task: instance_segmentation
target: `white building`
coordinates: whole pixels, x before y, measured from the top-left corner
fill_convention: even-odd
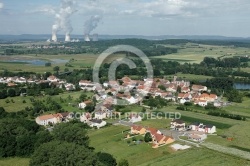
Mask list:
[[[211,134],[216,132],[216,126],[208,124],[205,125],[205,124],[197,122],[194,123],[190,125],[189,126],[190,129],[194,131],[198,131]]]
[[[106,119],[107,115],[108,114],[104,111],[100,111],[102,110],[95,112],[95,114],[94,118],[97,119]]]
[[[50,82],[56,82],[60,81],[58,78],[53,75],[50,76],[46,79]]]
[[[107,124],[106,121],[104,121],[100,119],[93,119],[89,121],[89,126],[92,127],[97,127],[98,129],[106,125]]]
[[[140,115],[136,114],[130,114],[129,118],[129,122],[134,123],[142,121],[142,117]]]

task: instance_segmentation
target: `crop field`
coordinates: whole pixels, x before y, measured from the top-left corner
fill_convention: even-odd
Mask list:
[[[220,46],[206,45],[200,44],[186,43],[188,44],[177,47],[176,46],[173,48],[181,48],[178,52],[178,53],[167,55],[153,57],[155,58],[159,58],[165,60],[172,60],[177,61],[181,63],[189,62],[192,63],[200,63],[204,58],[205,57],[212,57],[216,58],[221,57],[230,57],[240,55],[249,55],[250,53],[250,49],[248,48],[236,47],[224,46]],[[167,47],[171,47],[172,46],[166,45]]]

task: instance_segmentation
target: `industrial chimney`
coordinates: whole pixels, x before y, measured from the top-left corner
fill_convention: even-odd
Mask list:
[[[70,42],[71,41],[70,36],[70,34],[66,33],[65,38],[65,42]]]

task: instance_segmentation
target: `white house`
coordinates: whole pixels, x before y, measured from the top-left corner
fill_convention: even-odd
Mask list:
[[[138,99],[132,96],[128,96],[126,99],[129,103],[130,104],[134,104],[138,102]]]
[[[178,131],[182,131],[185,130],[185,122],[179,119],[175,119],[173,120],[172,120],[170,124],[170,128]]]
[[[16,79],[15,82],[18,83],[22,83],[20,84],[26,83],[27,80],[23,77],[20,77]]]
[[[51,82],[56,82],[60,81],[58,78],[53,75],[50,76],[46,79]]]
[[[50,124],[54,124],[59,123],[59,119],[56,113],[55,115],[53,114],[49,114],[51,115],[43,115],[36,118],[36,123],[40,125],[46,126]]]
[[[95,116],[95,119],[106,119],[107,115],[108,114],[104,111],[103,111],[99,110],[101,111],[96,111],[95,114],[94,118]]]
[[[67,91],[71,91],[75,90],[75,85],[71,84],[72,83],[68,83],[64,85],[66,86],[65,87]]]
[[[91,120],[92,119],[92,115],[90,113],[86,112],[87,113],[83,113],[80,117],[80,121],[86,123],[88,123],[90,119]]]
[[[197,122],[194,123],[190,125],[189,126],[190,129],[194,131],[198,131],[211,134],[216,132],[216,126],[208,124],[205,125],[205,124]]]
[[[142,121],[142,117],[140,115],[136,114],[130,114],[129,118],[129,122],[133,123]]]
[[[90,122],[88,123],[90,127],[97,127],[98,129],[106,125],[107,124],[106,121],[104,121],[100,119],[93,119],[88,121]]]
[[[193,103],[196,105],[202,106],[203,107],[207,106],[208,102],[205,100],[197,100]]]

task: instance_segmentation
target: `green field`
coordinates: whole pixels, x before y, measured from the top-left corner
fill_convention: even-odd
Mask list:
[[[70,112],[77,111],[82,111],[77,107],[78,105],[78,103],[77,101],[82,93],[85,93],[89,98],[92,97],[93,93],[89,92],[86,92],[80,91],[78,92],[65,92],[62,94],[52,96],[51,95],[52,99],[61,104],[62,108],[66,111]],[[30,97],[23,97],[19,96],[17,97],[10,97],[6,99],[0,99],[0,106],[4,108],[7,112],[16,112],[25,109],[25,107],[29,107],[32,106],[31,101],[30,103],[30,98],[33,98],[37,100],[45,100],[48,96]],[[67,101],[63,103],[61,103],[60,98],[64,99]],[[11,102],[7,103],[6,104],[6,100],[8,100]],[[67,98],[71,95],[71,99]],[[11,101],[12,99],[14,102],[13,104]],[[24,99],[26,103],[23,103]],[[18,108],[17,106],[18,104]],[[77,106],[75,106],[76,104]]]
[[[212,57],[216,58],[224,56],[225,57],[230,57],[240,55],[246,55],[250,54],[250,50],[249,48],[237,47],[225,46],[205,45],[201,44],[187,43],[188,44],[176,46],[172,45],[164,45],[168,47],[181,48],[178,52],[178,53],[168,55],[158,56],[153,58],[159,58],[165,60],[170,60],[177,61],[181,63],[189,62],[194,63],[200,63],[204,58],[205,57]]]
[[[176,75],[177,76],[184,79],[188,80],[192,81],[190,80],[201,81],[207,81],[205,80],[210,79],[214,77],[201,75],[189,74],[177,73],[174,75],[168,75],[166,78],[166,79],[170,79],[174,78],[172,77]]]
[[[25,158],[7,158],[5,159],[1,159],[0,162],[0,166],[28,166],[29,164],[29,160],[31,159]]]
[[[151,145],[144,143],[136,145],[132,145],[128,146],[127,140],[122,140],[125,134],[121,132],[130,128],[122,126],[111,126],[98,130],[93,130],[89,132],[91,146],[95,147],[96,151],[100,151],[109,153],[113,155],[118,161],[123,158],[127,159],[131,166],[135,166],[139,165],[143,166],[152,165],[162,166],[169,165],[174,165],[183,166],[190,165],[194,166],[203,165],[225,165],[230,166],[236,164],[245,165],[250,163],[249,161],[226,155],[204,148],[194,148],[187,150],[174,152],[168,145],[155,149],[151,148]],[[139,137],[136,139],[140,139]]]
[[[48,72],[53,72],[53,68],[54,66],[58,66],[60,67],[60,71],[64,71],[65,68],[67,68],[71,70],[76,69],[82,69],[88,67],[92,67],[95,63],[99,55],[100,54],[73,54],[71,55],[16,55],[5,57],[0,57],[0,72],[1,70],[18,71],[35,72],[39,73]],[[54,59],[66,60],[69,61],[72,66],[73,67],[66,67],[64,63],[54,64],[50,67],[41,66],[37,66],[29,64],[26,64],[22,62],[6,62],[3,60],[12,60],[14,59],[18,59],[33,60],[37,59],[41,60],[50,61]],[[122,54],[116,54],[108,57],[104,62],[104,63],[108,63],[118,58],[121,58],[125,56]]]

